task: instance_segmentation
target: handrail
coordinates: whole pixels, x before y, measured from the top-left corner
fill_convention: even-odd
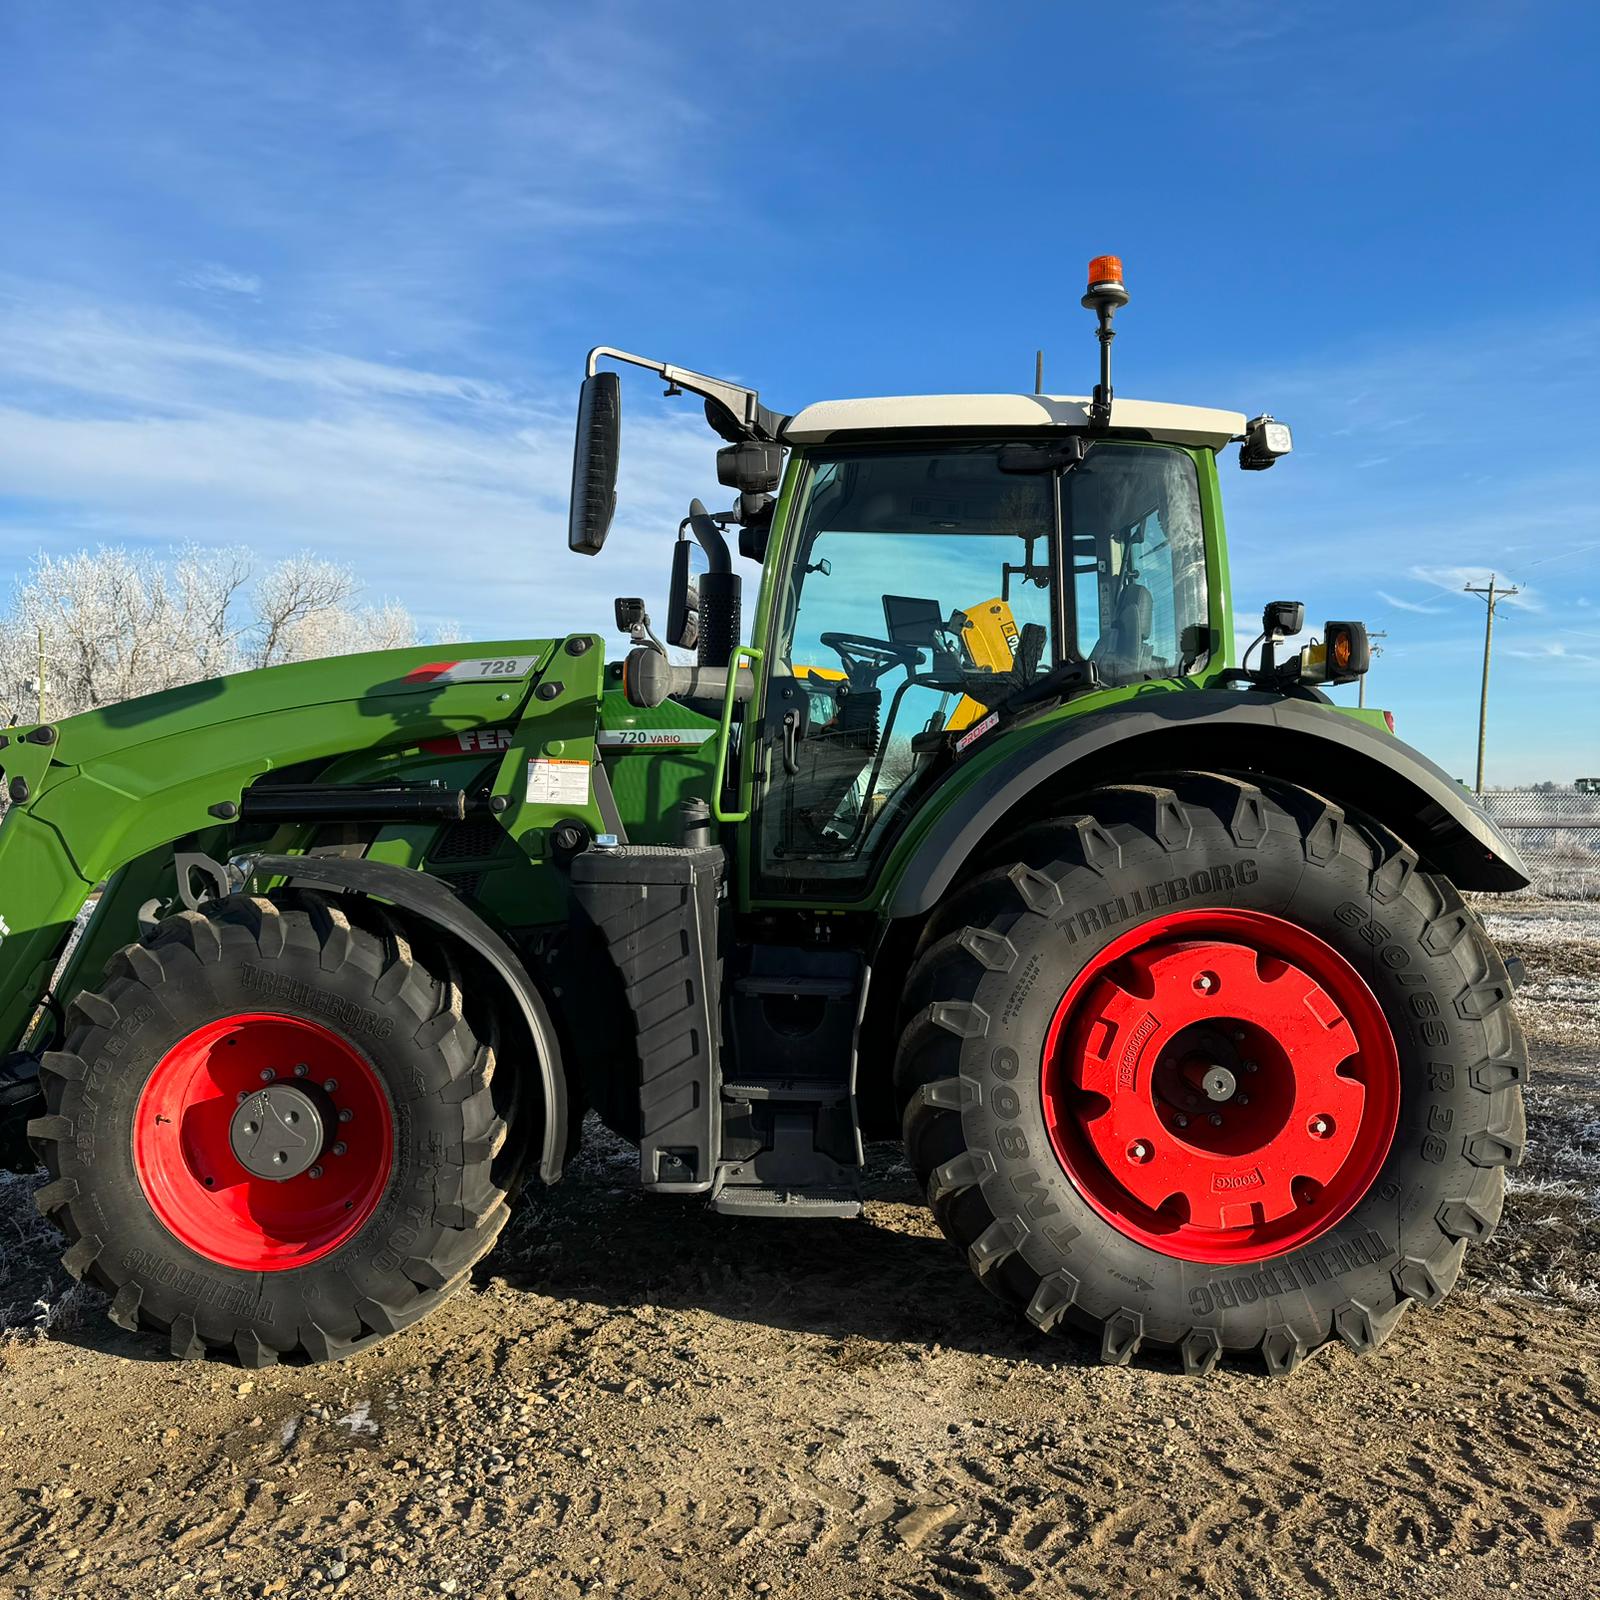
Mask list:
[[[748,659],[753,675],[764,659],[765,651],[759,647],[742,645],[736,648],[728,667],[728,676],[717,740],[712,807],[713,817],[720,823],[737,823],[749,820],[754,800],[745,794],[742,773],[736,781],[743,810],[725,811],[722,802],[728,754],[731,743],[732,722],[741,660]]]

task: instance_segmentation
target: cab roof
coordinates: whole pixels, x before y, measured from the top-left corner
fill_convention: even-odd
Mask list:
[[[1091,402],[1087,397],[1022,394],[959,394],[866,398],[827,401],[811,404],[789,419],[781,431],[784,443],[809,444],[867,434],[978,429],[1088,428]],[[1110,428],[1175,444],[1218,450],[1244,433],[1246,419],[1241,412],[1115,397]]]

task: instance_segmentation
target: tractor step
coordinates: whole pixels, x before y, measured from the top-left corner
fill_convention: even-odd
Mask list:
[[[856,953],[825,948],[755,944],[732,955],[727,1013],[729,1042],[723,1058],[729,1078],[721,1084],[722,1157],[713,1203],[718,1212],[797,1216],[856,1215],[860,1206],[857,1182],[863,1157],[854,1104],[852,1046],[864,975],[862,962]]]
[[[806,1102],[821,1106],[832,1106],[844,1103],[849,1097],[849,1086],[845,1081],[816,1078],[789,1078],[783,1079],[724,1082],[722,1089],[724,1101],[781,1101]]]
[[[710,1203],[710,1209],[725,1215],[760,1217],[823,1217],[846,1218],[858,1216],[863,1208],[860,1196],[847,1189],[768,1187],[725,1187],[714,1196]]]
[[[778,995],[798,997],[811,996],[827,999],[849,999],[855,991],[851,973],[830,975],[806,974],[784,969],[775,972],[753,973],[735,979],[732,985],[733,992],[740,995]],[[834,952],[821,952],[826,956],[833,956]]]

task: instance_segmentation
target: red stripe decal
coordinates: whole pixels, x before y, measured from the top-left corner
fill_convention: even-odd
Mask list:
[[[460,664],[458,660],[426,664],[417,667],[405,675],[404,682],[426,682],[438,677]]]

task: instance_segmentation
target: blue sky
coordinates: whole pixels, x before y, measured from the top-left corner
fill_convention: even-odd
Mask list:
[[[1090,254],[1120,252],[1134,296],[1117,347],[1119,393],[1277,413],[1295,425],[1297,455],[1267,475],[1224,470],[1239,611],[1284,595],[1389,632],[1370,687],[1410,738],[1460,775],[1471,772],[1483,608],[1459,586],[1492,568],[1525,586],[1498,627],[1488,775],[1501,782],[1600,774],[1600,195],[1591,72],[1600,33],[1594,7],[1551,3],[1370,7],[1226,0],[1106,7],[821,1],[785,12],[704,4],[362,3],[44,5],[0,3],[0,582],[9,582],[40,548],[245,541],[267,556],[307,546],[356,565],[370,589],[481,638],[608,624],[611,594],[661,590],[671,533],[690,495],[717,496],[709,437],[690,406],[628,384],[622,512],[605,556],[587,563],[563,548],[573,400],[585,348],[604,341],[755,383],[779,410],[831,395],[1031,388],[1033,349],[1045,346],[1048,389],[1078,393],[1092,380],[1093,344],[1078,298]]]

